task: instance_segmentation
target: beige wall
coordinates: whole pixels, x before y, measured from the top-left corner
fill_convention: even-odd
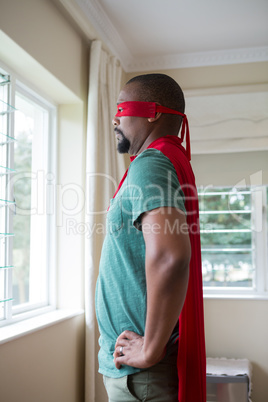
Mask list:
[[[198,186],[207,186],[212,185],[225,186],[234,186],[243,180],[246,185],[254,184],[254,174],[261,171],[262,173],[262,184],[268,185],[268,151],[261,151],[257,152],[250,152],[209,155],[192,155],[192,165],[195,173],[196,181]]]
[[[205,299],[204,307],[205,311],[205,321],[207,356],[212,357],[247,358],[253,363],[253,402],[266,402],[268,397],[268,301],[246,300],[227,300]],[[260,170],[263,172],[263,183],[268,185],[268,151],[255,152],[209,155],[192,155],[192,163],[196,177],[197,184],[205,186],[210,185],[234,185],[245,179],[246,183],[250,185],[250,176]],[[235,65],[195,68],[159,71],[174,77],[184,90],[189,89],[221,87],[225,86],[259,84],[268,82],[268,62],[261,63],[241,64]],[[126,74],[126,81],[134,76],[142,73]]]
[[[268,62],[263,62],[259,63],[253,63],[232,65],[220,66],[203,67],[187,68],[145,72],[133,73],[126,73],[126,81],[133,77],[140,74],[144,74],[152,72],[158,72],[168,74],[177,81],[183,90],[189,89],[210,88],[223,86],[242,85],[267,83],[268,79]]]
[[[73,318],[4,344],[0,345],[0,401],[5,402],[83,402],[84,369],[83,365],[84,359],[84,319],[82,315]]]
[[[59,10],[51,0],[0,0],[0,59],[24,80],[57,104],[59,112],[58,117],[58,186],[59,191],[71,183],[84,188],[85,166],[86,112],[87,103],[89,45]],[[4,402],[48,402],[82,402],[84,398],[84,315],[74,317],[0,345],[0,400]],[[83,273],[84,247],[83,236],[68,235],[66,231],[66,219],[70,217],[67,209],[72,207],[71,193],[66,195],[62,205],[58,206],[58,219],[63,214],[62,224],[58,224],[57,243],[58,293],[57,307],[68,308],[82,308],[84,281]],[[83,209],[71,217],[81,222],[83,218]]]
[[[0,27],[6,34],[46,69],[51,73],[75,94],[82,99],[86,96],[87,90],[85,83],[87,80],[87,52],[85,52],[85,43],[74,29],[51,0],[1,0]],[[21,67],[22,62],[19,58],[17,61],[17,68]]]

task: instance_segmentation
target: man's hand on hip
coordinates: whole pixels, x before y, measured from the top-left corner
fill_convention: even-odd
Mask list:
[[[147,368],[159,362],[164,356],[164,350],[159,359],[154,361],[146,359],[146,354],[144,348],[144,337],[139,335],[134,332],[126,330],[118,336],[115,346],[115,351],[113,355],[116,368],[120,369],[121,365],[126,365],[138,368]]]

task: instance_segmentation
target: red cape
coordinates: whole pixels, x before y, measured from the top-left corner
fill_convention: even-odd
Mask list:
[[[181,186],[185,196],[185,205],[187,212],[187,222],[189,227],[189,231],[192,253],[190,263],[190,272],[188,288],[186,298],[183,309],[179,318],[179,348],[177,364],[179,381],[179,395],[178,400],[181,402],[206,402],[206,361],[203,304],[202,271],[199,220],[199,213],[198,200],[194,174],[185,151],[181,144],[181,139],[174,136],[166,136],[158,139],[151,143],[148,148],[154,148],[160,150],[165,156],[169,158],[175,169]]]
[[[179,344],[177,364],[179,383],[178,402],[206,402],[206,359],[204,325],[202,274],[201,251],[200,239],[198,199],[194,175],[189,160],[189,154],[181,145],[182,140],[178,137],[174,136],[166,136],[158,139],[151,143],[148,148],[154,148],[160,150],[172,163],[176,171],[181,186],[185,196],[185,205],[187,212],[187,222],[189,227],[189,231],[192,253],[190,263],[190,272],[188,288],[185,302],[179,318]],[[115,197],[127,175],[128,169],[122,179],[114,196]],[[135,159],[135,157],[131,157],[131,161]]]

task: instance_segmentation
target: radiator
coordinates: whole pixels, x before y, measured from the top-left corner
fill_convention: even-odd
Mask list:
[[[246,359],[237,359],[215,358],[207,358],[207,374],[206,378],[207,386],[207,402],[250,402],[251,388],[251,375],[252,371],[250,362]]]

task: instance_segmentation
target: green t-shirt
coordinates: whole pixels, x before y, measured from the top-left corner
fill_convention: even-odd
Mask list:
[[[126,178],[115,198],[112,198],[107,216],[106,236],[103,244],[96,290],[96,312],[100,333],[99,372],[109,377],[117,378],[141,371],[139,369],[128,366],[122,366],[120,370],[116,369],[113,359],[113,355],[116,339],[125,330],[130,330],[144,336],[146,313],[146,288],[145,265],[145,244],[140,223],[141,214],[147,211],[164,206],[176,207],[186,213],[184,202],[184,196],[179,183],[175,169],[169,159],[156,149],[151,148],[146,150],[136,157],[131,164]]]

